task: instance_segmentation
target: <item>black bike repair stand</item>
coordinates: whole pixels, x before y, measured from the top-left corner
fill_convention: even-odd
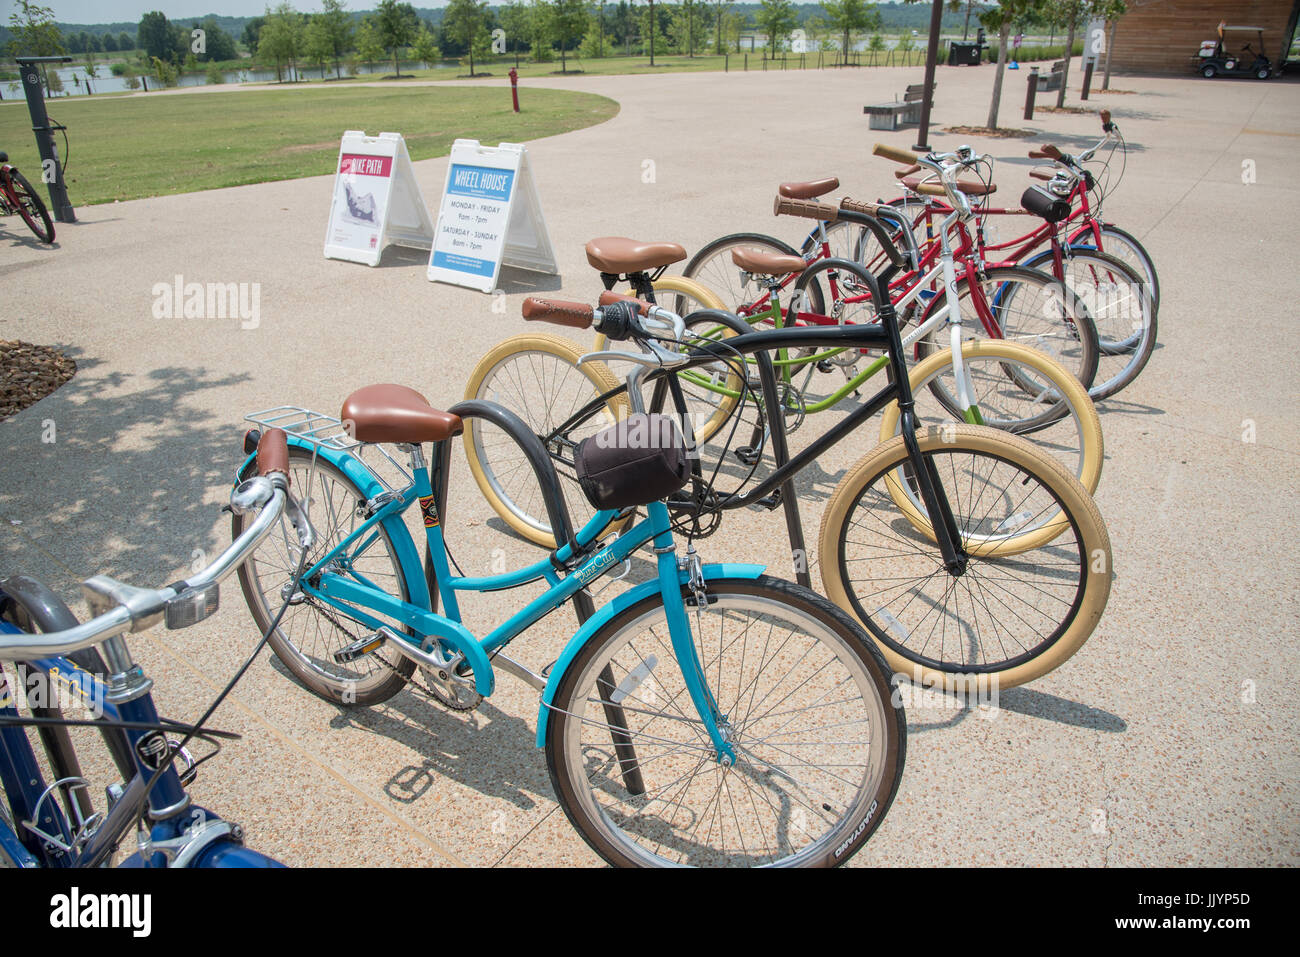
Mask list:
[[[45,106],[40,73],[37,63],[72,63],[72,56],[34,56],[30,57],[14,57],[19,66],[34,132],[42,162],[41,180],[47,183],[51,204],[51,209],[57,221],[63,223],[76,223],[75,212],[69,200],[63,175],[63,168],[58,158],[54,135],[55,128],[51,126]]]

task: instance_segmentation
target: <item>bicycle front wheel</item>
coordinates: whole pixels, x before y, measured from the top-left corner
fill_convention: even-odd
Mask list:
[[[1061,465],[1023,439],[984,427],[960,425],[947,429],[930,428],[916,432],[921,452],[939,478],[957,530],[964,568],[949,570],[931,533],[925,535],[897,503],[897,484],[913,484],[910,459],[901,436],[877,447],[846,474],[825,509],[820,536],[821,571],[827,595],[866,626],[892,668],[914,681],[956,691],[986,691],[990,680],[1005,689],[1044,675],[1074,654],[1094,631],[1109,597],[1112,567],[1108,534],[1096,506],[1081,485]],[[1027,549],[1015,541],[1019,530],[1051,515],[1058,515],[1050,541]]]
[[[11,169],[9,174],[12,188],[15,195],[19,199],[18,210],[19,214],[38,239],[47,244],[53,243],[55,236],[55,229],[50,215],[42,200],[25,177],[15,169]]]
[[[724,579],[709,581],[706,608],[686,608],[699,660],[738,757],[733,767],[720,764],[690,700],[672,650],[662,599],[656,594],[622,611],[590,638],[561,679],[549,718],[546,738],[548,766],[560,805],[589,845],[609,863],[625,866],[835,866],[853,856],[879,826],[896,794],[905,759],[906,723],[902,708],[892,701],[889,672],[883,660],[850,618],[814,592],[764,575],[756,580]],[[621,706],[627,727],[610,725],[605,702]],[[617,756],[610,734],[621,735],[635,753]]]
[[[333,654],[370,632],[370,627],[349,617],[347,613],[291,587],[301,556],[297,534],[287,516],[282,516],[279,525],[237,571],[242,591],[259,630],[265,635],[283,603],[289,606],[268,641],[276,655],[311,692],[332,703],[367,705],[381,702],[400,692],[414,670],[413,661],[392,651],[367,654],[345,665],[334,661]],[[312,451],[295,446],[289,448],[289,479],[317,534],[306,568],[332,550],[364,521],[360,510],[368,498],[345,474],[324,460],[313,461]],[[336,571],[409,602],[408,583],[386,529],[377,526],[338,563]],[[232,539],[237,539],[254,517],[235,514],[232,518]]]
[[[518,415],[541,440],[551,457],[561,478],[560,484],[574,531],[581,529],[597,512],[582,492],[574,474],[574,454],[578,442],[625,416],[628,402],[623,394],[612,396],[588,418],[563,435],[555,435],[556,429],[588,404],[620,386],[606,366],[596,361],[578,365],[583,351],[563,337],[543,333],[517,335],[498,344],[475,367],[466,388],[465,398],[493,401]],[[514,531],[546,549],[556,547],[545,498],[522,448],[512,437],[484,421],[476,418],[465,421],[464,447],[472,475],[489,504]],[[615,520],[601,534],[617,530],[621,523]]]

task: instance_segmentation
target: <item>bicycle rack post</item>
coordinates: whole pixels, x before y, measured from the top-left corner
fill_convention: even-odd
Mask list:
[[[71,56],[47,56],[43,57],[14,57],[19,66],[42,166],[41,179],[46,182],[51,202],[51,209],[57,221],[63,223],[76,223],[75,212],[70,202],[63,176],[63,170],[58,158],[54,135],[45,106],[38,63],[64,63],[73,61]]]
[[[1090,90],[1094,68],[1094,63],[1090,58],[1085,66],[1082,92],[1081,99],[1085,101],[1089,99]]]
[[[1033,66],[1027,78],[1027,89],[1024,113],[1024,120],[1032,120],[1039,77],[1039,67]]]

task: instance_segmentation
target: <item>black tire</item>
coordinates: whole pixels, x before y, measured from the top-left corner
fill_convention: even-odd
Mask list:
[[[290,607],[268,641],[278,658],[311,692],[332,703],[363,706],[381,702],[400,692],[414,672],[415,662],[395,651],[382,649],[346,665],[335,663],[330,655],[368,632],[369,628],[304,596]],[[345,474],[322,460],[314,461],[315,475],[308,481],[313,458],[311,451],[295,446],[289,448],[289,477],[295,496],[312,498],[310,518],[318,534],[312,556],[317,559],[347,535],[340,530],[344,521],[354,528],[360,521],[355,508],[367,498]],[[282,603],[281,591],[289,582],[298,562],[297,540],[287,517],[281,517],[281,527],[272,533],[237,571],[241,588],[260,634],[266,634]],[[374,555],[374,563],[357,572],[404,601],[409,601],[409,588],[386,529],[375,525],[378,535],[359,559],[381,550],[387,555]],[[232,539],[238,537],[252,516],[232,515]],[[262,567],[274,578],[269,596],[263,585]],[[327,479],[339,492],[325,492]],[[388,581],[384,569],[390,564],[393,570]],[[315,627],[314,637],[305,633]]]
[[[1214,78],[1217,74],[1216,68],[1211,65],[1206,65],[1201,71],[1203,77],[1207,78]]]
[[[18,212],[38,239],[47,244],[53,243],[55,236],[55,229],[49,213],[40,197],[22,174],[15,169],[10,168],[9,175],[13,191],[19,199]]]
[[[736,652],[736,639],[724,644],[721,626],[717,629],[719,653],[711,657],[703,636],[713,634],[712,621],[695,630],[696,610],[686,608],[707,675],[716,664],[721,680],[708,682],[723,713],[737,720],[732,732],[739,759],[733,769],[701,761],[689,774],[690,780],[674,795],[673,812],[667,820],[644,813],[665,777],[677,788],[676,767],[646,759],[646,748],[662,747],[663,737],[642,737],[638,759],[641,776],[634,776],[642,791],[634,795],[616,771],[594,784],[587,773],[601,774],[600,746],[611,750],[606,724],[599,724],[592,733],[593,745],[585,746],[576,737],[592,725],[582,719],[588,704],[601,699],[590,697],[598,677],[621,650],[631,648],[635,657],[647,665],[647,676],[618,699],[621,704],[631,698],[629,726],[650,712],[636,706],[660,700],[655,687],[682,677],[670,650],[659,652],[669,658],[658,673],[633,645],[644,622],[650,622],[651,635],[665,613],[660,596],[652,595],[619,613],[592,636],[567,669],[557,689],[547,726],[546,751],[552,783],[566,815],[591,847],[607,861],[618,866],[653,866],[678,863],[719,864],[697,841],[698,831],[678,838],[675,833],[678,810],[686,810],[690,824],[689,791],[700,772],[711,775],[721,767],[718,789],[738,804],[747,796],[752,805],[731,810],[739,833],[742,815],[757,822],[767,809],[776,812],[776,850],[761,856],[756,844],[731,844],[732,863],[741,866],[776,863],[803,866],[833,866],[844,863],[864,844],[885,817],[901,780],[906,755],[906,719],[892,689],[890,670],[860,628],[842,611],[809,589],[763,575],[756,579],[717,579],[708,583],[709,604],[703,614],[716,614],[723,625],[746,609],[774,616],[769,640],[781,613],[811,625],[813,645],[801,658],[792,650],[777,684],[794,675],[794,689],[753,720],[749,717],[767,698],[755,699],[758,690],[745,683],[745,664],[759,669],[753,683],[767,671],[766,644],[758,655],[747,658],[750,630],[741,631],[746,646]],[[844,667],[855,683],[839,695],[858,691],[862,697],[826,703],[826,696],[813,698],[815,707],[845,706],[861,700],[861,707],[871,718],[874,737],[815,745],[823,749],[833,744],[868,749],[871,753],[865,764],[834,764],[852,794],[848,800],[819,789],[821,808],[811,808],[817,817],[827,812],[839,815],[822,836],[814,838],[807,829],[806,806],[784,790],[787,781],[802,789],[801,777],[810,777],[826,769],[810,762],[799,763],[792,777],[770,760],[757,758],[763,748],[791,753],[767,742],[792,721],[760,737],[749,732],[768,718],[776,704],[785,709],[776,718],[792,712],[789,698],[806,687],[834,662]],[[831,649],[832,657],[806,680],[796,676],[813,647]],[[658,736],[676,732],[700,734],[680,721],[665,720],[653,728]],[[640,809],[630,817],[608,812],[620,798],[619,788],[627,795],[627,803]],[[839,738],[857,736],[833,715],[823,715]],[[796,850],[791,827],[811,840]],[[665,852],[670,841],[683,851],[672,861]],[[772,653],[780,656],[796,632],[792,631]],[[863,777],[859,780],[844,768],[864,767]],[[812,746],[806,741],[786,742],[788,748]],[[654,851],[637,843],[637,829],[642,840],[655,845]],[[800,727],[797,734],[808,737],[815,729]],[[746,788],[743,796],[732,797],[732,788]],[[842,813],[831,807],[830,799],[843,806]],[[768,801],[754,801],[754,789]],[[668,706],[681,698],[666,695]],[[599,807],[596,795],[611,802]],[[623,677],[617,687],[622,690],[629,681]],[[723,821],[718,824],[720,833],[730,823]],[[673,758],[675,749],[658,757]],[[726,783],[734,769],[734,784]],[[709,840],[713,826],[701,839]],[[729,650],[733,659],[722,662]]]
[[[789,256],[800,256],[800,252],[777,238],[757,233],[736,233],[718,238],[705,245],[689,261],[682,275],[700,282],[722,298],[728,309],[736,311],[754,303],[759,297],[760,291],[753,286],[742,288],[739,282],[739,272],[730,259],[731,249],[743,246],[752,246]],[[820,289],[814,289],[810,291],[812,309],[820,313],[824,308],[824,299],[820,298]]]
[[[1148,281],[1151,287],[1150,291],[1157,313],[1160,305],[1160,286],[1158,272],[1151,256],[1141,242],[1130,233],[1111,224],[1101,224],[1101,228],[1105,245],[1103,251],[1120,259],[1133,268]],[[1071,244],[1081,248],[1091,248],[1091,237],[1081,233],[1078,242]]]
[[[1004,338],[1044,351],[1059,362],[1085,386],[1090,388],[1097,372],[1099,350],[1097,330],[1084,304],[1069,289],[1065,289],[1052,277],[1038,270],[1015,266],[986,269],[986,299]],[[933,331],[915,343],[916,358],[921,359],[938,350],[951,348],[946,327]],[[970,302],[962,310],[964,323],[974,338],[987,335]],[[934,312],[946,306],[947,292],[941,289],[931,300],[918,326],[924,323]],[[969,281],[963,275],[957,279],[959,298],[970,299]],[[1032,289],[1049,299],[1037,305],[1029,301]],[[1054,318],[1047,313],[1048,304],[1062,315]]]

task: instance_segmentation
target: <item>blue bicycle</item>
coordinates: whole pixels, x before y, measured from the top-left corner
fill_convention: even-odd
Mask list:
[[[190,726],[160,719],[150,692],[153,683],[133,660],[123,636],[163,622],[168,629],[186,628],[211,615],[219,605],[219,585],[295,507],[287,495],[287,449],[284,434],[272,432],[263,439],[252,476],[231,493],[232,511],[258,516],[211,566],[183,581],[161,589],[141,589],[99,575],[83,583],[83,591],[97,617],[82,624],[49,589],[27,576],[0,577],[0,663],[15,662],[16,682],[7,669],[0,670],[0,780],[6,800],[0,803],[0,867],[100,867],[109,864],[131,834],[137,849],[119,864],[125,867],[280,867],[276,861],[243,845],[242,827],[192,803],[186,789],[203,757],[196,762],[185,747],[194,737],[209,743],[236,736],[203,725],[243,673],[242,668],[198,722]],[[107,787],[107,807],[96,811],[68,729],[77,726],[97,727],[123,782]],[[27,729],[34,726],[55,780],[47,784]],[[306,522],[295,515],[304,546],[311,547]],[[30,715],[20,713],[14,685],[22,689]]]
[[[684,323],[670,311],[605,295],[600,306],[528,300],[526,318],[594,324],[612,340],[634,339],[642,351],[595,354],[634,363],[627,387],[634,407],[631,417],[589,437],[575,450],[580,480],[596,514],[574,535],[548,450],[516,415],[488,401],[468,401],[439,412],[416,391],[395,385],[367,386],[348,397],[338,418],[287,405],[248,416],[252,422],[289,433],[289,476],[315,542],[304,549],[299,528],[285,520],[238,572],[251,612],[281,660],[308,689],[334,703],[363,705],[382,701],[401,690],[419,668],[423,689],[451,709],[471,709],[493,691],[498,669],[522,679],[542,692],[536,743],[545,750],[556,798],[590,847],[614,865],[834,866],[850,858],[879,826],[893,800],[904,766],[906,725],[883,658],[853,619],[811,590],[764,575],[757,564],[702,564],[692,544],[680,555],[664,498],[683,488],[691,474],[682,437],[671,418],[646,414],[639,401],[644,374],[686,360],[658,340],[682,340]],[[543,491],[549,519],[563,544],[530,567],[482,578],[451,574],[443,536],[451,447],[467,417],[492,425],[520,445]],[[549,666],[535,671],[503,653],[513,638],[571,599],[584,623]],[[458,594],[508,589],[543,580],[548,589],[483,638],[470,633],[460,621]],[[595,610],[586,589],[644,547],[653,554],[658,574]],[[418,503],[428,541],[423,563],[402,516]],[[362,457],[374,453],[402,471],[402,480],[388,484]],[[597,540],[600,532],[640,509],[646,517],[610,541]],[[236,514],[232,532],[241,539],[253,516]]]

